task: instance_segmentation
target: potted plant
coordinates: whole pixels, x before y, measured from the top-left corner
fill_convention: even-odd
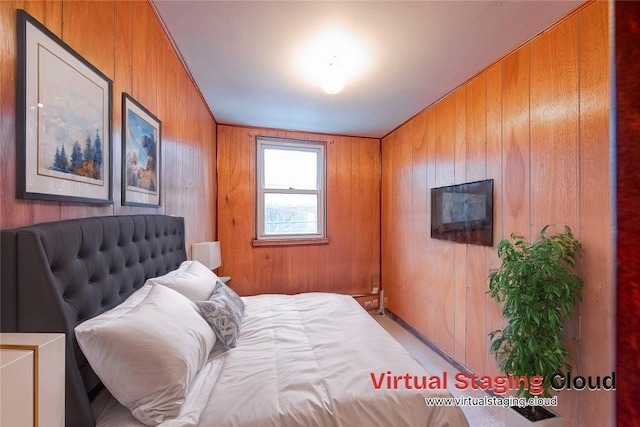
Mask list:
[[[564,232],[551,235],[547,234],[548,225],[540,231],[540,240],[534,243],[527,242],[521,234],[513,233],[510,239],[503,239],[498,246],[498,255],[501,260],[501,267],[489,274],[489,293],[492,298],[503,303],[502,313],[506,323],[502,329],[490,333],[492,351],[495,355],[500,369],[506,375],[530,378],[536,376],[543,377],[539,397],[550,397],[551,380],[554,373],[571,371],[571,366],[566,362],[570,355],[563,343],[563,329],[565,321],[570,315],[576,303],[581,300],[582,279],[575,272],[576,258],[581,247],[580,241],[574,237],[569,227],[565,226]],[[523,408],[513,407],[536,426],[562,425],[561,419],[550,411],[535,406]],[[524,385],[524,381],[519,383],[516,394],[527,399],[534,396]],[[507,408],[507,417],[523,418]],[[530,425],[524,420],[524,425]]]

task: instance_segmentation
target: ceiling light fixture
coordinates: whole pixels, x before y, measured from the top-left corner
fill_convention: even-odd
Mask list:
[[[321,87],[323,91],[329,94],[339,93],[344,88],[346,83],[355,81],[369,69],[372,60],[371,51],[360,37],[352,32],[334,25],[325,27],[312,35],[309,39],[302,39],[295,56],[295,63],[299,76],[315,88]]]
[[[327,93],[332,95],[340,92],[344,88],[345,82],[345,73],[338,57],[336,56],[332,56],[329,61],[327,66],[321,76],[321,88]]]

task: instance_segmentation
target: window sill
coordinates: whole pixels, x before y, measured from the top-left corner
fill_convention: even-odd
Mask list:
[[[252,245],[256,247],[288,246],[316,245],[324,245],[329,244],[329,238],[315,238],[313,239],[269,239],[253,240]]]

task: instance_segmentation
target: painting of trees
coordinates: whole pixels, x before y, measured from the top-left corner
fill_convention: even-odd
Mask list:
[[[102,179],[102,171],[103,159],[102,144],[99,133],[99,129],[96,129],[95,137],[92,141],[89,131],[85,141],[84,150],[77,140],[72,144],[72,150],[70,160],[67,154],[63,143],[60,147],[56,147],[56,150],[51,168],[52,170],[95,179]]]

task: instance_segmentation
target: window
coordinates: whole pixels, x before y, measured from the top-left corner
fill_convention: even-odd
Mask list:
[[[322,239],[326,238],[325,229],[325,144],[321,142],[313,142],[257,137],[257,240],[296,240]]]

